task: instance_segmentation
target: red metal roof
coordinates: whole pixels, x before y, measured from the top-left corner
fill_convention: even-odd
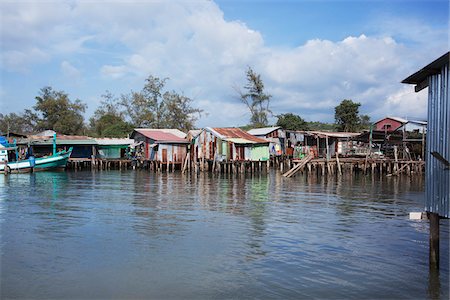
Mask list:
[[[248,140],[257,143],[269,143],[268,141],[257,137],[250,134],[243,130],[239,128],[214,128],[212,129],[221,135],[228,138],[240,138]]]
[[[188,143],[187,139],[181,138],[171,133],[165,132],[159,130],[143,129],[135,129],[135,131],[136,131],[148,138],[152,139],[156,142],[160,142],[181,143]]]

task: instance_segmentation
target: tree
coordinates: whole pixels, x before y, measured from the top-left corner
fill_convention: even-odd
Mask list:
[[[146,127],[161,128],[161,116],[163,108],[162,105],[162,91],[168,78],[161,79],[151,75],[146,79],[146,83],[142,91],[136,92],[132,92],[126,95],[122,95],[120,104],[124,107],[131,123],[136,127]]]
[[[335,120],[339,131],[350,132],[358,130],[360,125],[359,108],[361,104],[353,102],[353,101],[348,99],[344,99],[339,105],[335,107]]]
[[[43,87],[40,92],[40,96],[35,97],[37,104],[33,107],[36,112],[36,120],[37,118],[36,130],[42,130],[51,129],[57,132],[65,134],[81,134],[85,130],[83,113],[85,112],[86,106],[78,99],[72,102],[64,91],[55,91],[50,87]]]
[[[238,91],[241,100],[249,109],[251,114],[251,118],[250,122],[253,127],[263,127],[268,125],[268,116],[271,112],[269,108],[270,101],[271,95],[264,93],[264,85],[259,74],[257,74],[249,67],[246,74],[247,80],[247,85],[243,88],[247,91],[245,93]]]
[[[203,110],[197,108],[193,108],[191,104],[193,100],[185,96],[176,93],[172,91],[164,93],[163,98],[163,105],[164,109],[161,113],[161,126],[168,128],[175,128],[186,132],[194,128],[195,121],[197,120],[197,114],[199,117]]]
[[[291,113],[288,113],[284,114],[277,115],[278,119],[276,125],[280,126],[284,129],[289,130],[309,130],[308,121],[307,123],[304,119],[297,115]]]
[[[179,94],[174,91],[169,92],[164,90],[165,84],[168,78],[161,79],[150,75],[146,80],[146,84],[140,92],[132,92],[127,95],[122,95],[121,104],[125,108],[126,112],[130,119],[130,123],[137,127],[166,128],[174,128],[182,130],[188,130],[194,127],[194,123],[197,119],[196,115],[201,113],[203,110],[192,107],[192,99]]]
[[[0,132],[7,134],[11,132],[18,133],[30,133],[34,131],[36,126],[36,121],[37,117],[34,113],[27,109],[21,114],[11,113],[4,115],[0,113]]]
[[[313,122],[308,122],[308,124],[309,130],[326,131],[335,131],[336,129],[336,125],[333,123],[326,123],[318,121],[311,121]]]
[[[369,130],[371,125],[370,117],[367,115],[360,115],[360,130]]]
[[[103,99],[100,105],[95,112],[93,117],[91,117],[90,122],[90,128],[94,135],[101,137],[126,137],[128,133],[130,133],[133,128],[132,124],[125,121],[124,117],[124,113],[119,110],[119,100],[112,95],[111,93],[107,91],[106,94],[102,95]]]

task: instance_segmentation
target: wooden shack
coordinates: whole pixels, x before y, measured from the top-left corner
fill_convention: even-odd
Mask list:
[[[450,145],[450,114],[449,91],[450,87],[449,68],[449,61],[450,51],[443,55],[423,68],[403,80],[401,83],[414,84],[416,93],[428,87],[428,118],[426,144],[426,150],[425,191],[426,195],[425,204],[425,210],[430,220],[430,265],[439,267],[439,218],[449,218],[450,214]]]
[[[197,136],[192,144],[191,155],[192,155],[191,159],[196,160],[203,159],[213,161],[267,161],[269,158],[269,141],[256,137],[239,128],[213,128],[207,127]]]
[[[94,154],[95,156],[97,142],[93,138],[86,136],[66,135],[60,134],[56,134],[56,146],[58,150],[73,148],[71,156],[71,159],[91,159]],[[53,136],[37,135],[29,135],[26,139],[22,139],[20,143],[31,145],[33,152],[37,157],[47,155],[52,153],[53,149]]]
[[[269,152],[270,156],[279,156],[284,154],[285,142],[286,135],[284,130],[279,126],[269,127],[252,129],[246,132],[252,135],[265,140],[269,141]]]
[[[138,158],[144,161],[150,161],[162,163],[169,163],[177,165],[181,165],[185,158],[187,153],[187,148],[189,143],[186,138],[186,134],[176,129],[157,129],[137,128],[139,129],[134,129],[130,137],[132,139],[138,144],[136,152]]]

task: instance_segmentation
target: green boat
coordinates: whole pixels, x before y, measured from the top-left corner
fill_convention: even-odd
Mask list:
[[[53,153],[52,155],[36,158],[31,155],[28,159],[18,160],[17,148],[15,144],[7,144],[4,140],[0,141],[0,172],[8,173],[12,172],[17,173],[23,173],[27,172],[47,170],[52,169],[61,169],[65,168],[70,157],[72,152],[73,148],[71,147],[67,150],[56,152],[56,135],[54,138]],[[8,161],[8,151],[16,151],[16,161]]]

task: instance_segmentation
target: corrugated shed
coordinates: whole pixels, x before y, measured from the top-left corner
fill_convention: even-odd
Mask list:
[[[86,136],[64,135],[57,135],[56,140],[57,145],[97,145],[97,142],[93,138]],[[49,136],[29,136],[27,140],[33,145],[49,145],[53,144],[53,137]]]
[[[418,91],[428,86],[428,117],[427,140],[426,163],[426,197],[425,210],[448,218],[450,215],[449,200],[450,196],[450,172],[448,164],[450,160],[450,115],[449,92],[450,79],[449,78],[449,53],[446,54],[406,79],[402,83],[416,84],[415,90]]]
[[[213,130],[219,134],[221,138],[225,139],[234,138],[241,138],[252,142],[253,143],[257,143],[266,144],[269,142],[265,140],[254,136],[243,130],[239,128],[212,128]]]

